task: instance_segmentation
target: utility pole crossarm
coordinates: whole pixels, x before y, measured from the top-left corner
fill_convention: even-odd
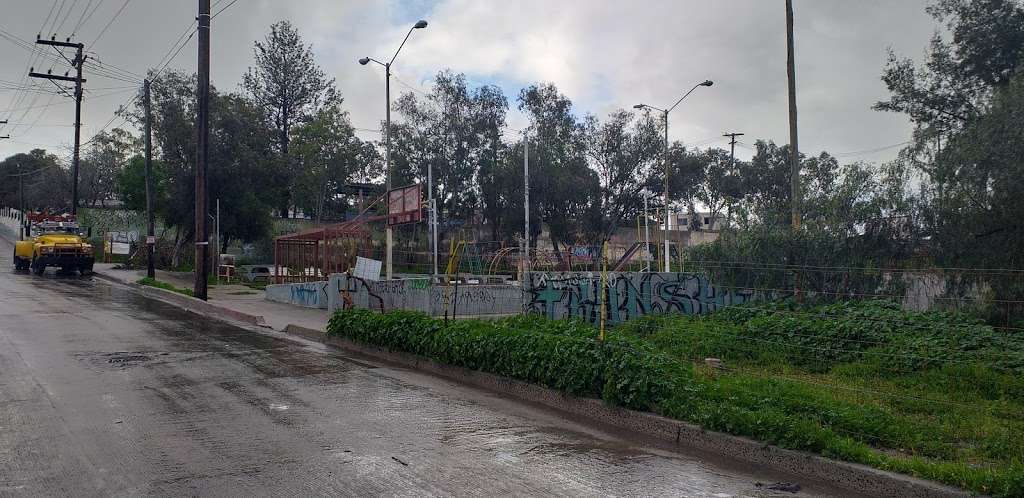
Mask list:
[[[76,83],[85,83],[87,79],[67,76],[47,74],[43,73],[30,72],[29,75],[30,77],[64,81]]]
[[[85,48],[83,43],[74,43],[67,41],[50,40],[42,39],[37,39],[36,44],[46,45],[71,48],[81,49]]]

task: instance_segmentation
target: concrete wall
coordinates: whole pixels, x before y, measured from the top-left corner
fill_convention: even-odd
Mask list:
[[[525,289],[517,285],[468,285],[450,286],[432,285],[428,278],[384,281],[369,281],[342,274],[331,274],[327,292],[329,310],[350,306],[384,312],[397,309],[421,311],[436,316],[469,316],[510,315],[526,312],[539,313],[553,319],[579,316],[596,323],[600,318],[601,296],[601,274],[588,272],[529,273]],[[754,291],[725,291],[714,288],[703,275],[684,273],[613,273],[608,273],[607,310],[610,323],[619,323],[642,315],[668,313],[705,314],[725,306],[742,304],[754,298]]]
[[[754,298],[754,292],[746,290],[718,290],[703,275],[688,273],[666,273],[608,272],[607,315],[609,322],[617,324],[643,315],[669,313],[696,314],[709,313],[723,307],[742,304]],[[601,285],[601,274],[594,272],[546,272],[528,274],[524,294],[526,312],[542,314],[552,319],[571,317],[581,317],[593,323],[599,321],[602,300]]]
[[[20,215],[18,210],[11,208],[4,207],[0,209],[0,229],[6,236],[17,240],[20,229],[20,224],[19,219]]]
[[[265,290],[265,298],[271,301],[312,308],[328,309],[328,281],[319,281],[316,282],[268,285]]]
[[[447,310],[448,316],[481,316],[518,314],[522,312],[522,290],[520,286],[503,284],[485,285],[461,284],[457,286],[432,285],[429,278],[401,279],[386,281],[370,281],[342,274],[332,274],[328,285],[329,311],[343,307],[347,298],[353,307],[381,311],[387,311],[399,309],[419,311],[436,316],[444,316]]]

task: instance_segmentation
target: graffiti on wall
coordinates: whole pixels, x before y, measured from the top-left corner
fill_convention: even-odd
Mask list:
[[[461,285],[447,286],[433,285],[428,278],[381,281],[371,281],[348,275],[334,274],[331,278],[331,286],[334,302],[329,309],[363,308],[383,312],[397,309],[419,311],[435,316],[452,315],[466,316],[519,314],[523,308],[521,287],[504,284],[488,285]]]
[[[542,314],[551,319],[579,317],[593,323],[599,322],[602,300],[607,302],[607,317],[611,323],[620,323],[643,315],[670,313],[693,314],[705,314],[727,306],[737,305],[750,301],[754,296],[753,290],[721,290],[712,286],[704,275],[688,273],[641,273],[635,272],[609,273],[606,293],[602,293],[601,273],[589,272],[557,272],[553,273],[531,273],[526,280],[526,312]]]
[[[290,302],[296,305],[315,308],[326,308],[328,299],[327,290],[327,281],[290,284]]]

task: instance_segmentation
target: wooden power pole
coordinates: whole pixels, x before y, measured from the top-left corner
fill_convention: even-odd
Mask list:
[[[795,78],[795,68],[792,0],[786,0],[787,56],[788,95],[789,111],[790,139],[791,187],[791,204],[792,226],[794,230],[799,228],[801,221],[800,207],[801,201],[799,176],[800,172],[798,139],[797,122],[797,112]]]
[[[196,240],[194,294],[197,299],[208,300],[207,285],[209,270],[209,248],[207,215],[208,215],[206,174],[208,165],[209,109],[210,18],[211,0],[199,0],[198,25],[198,79],[197,98],[198,102],[197,131],[197,158],[195,180],[195,236]]]
[[[155,241],[154,218],[154,198],[153,185],[151,139],[151,111],[150,82],[147,78],[144,82],[145,140],[145,186],[147,221],[147,235],[146,239],[147,257],[147,278],[155,279],[155,266],[154,259]]]
[[[68,39],[62,42],[52,38],[49,40],[37,39],[36,44],[46,45],[63,48],[76,48],[76,54],[75,59],[71,61],[76,71],[76,77],[70,77],[66,75],[53,75],[49,71],[45,74],[34,72],[34,68],[30,69],[29,77],[71,82],[75,83],[75,109],[74,142],[72,170],[72,200],[71,211],[73,215],[77,215],[78,197],[78,189],[80,146],[81,116],[81,106],[83,93],[81,85],[87,81],[83,78],[83,66],[88,56],[83,54],[84,44],[80,43],[73,43]]]
[[[726,137],[730,138],[730,173],[732,173],[735,166],[735,146],[737,143],[736,137],[745,135],[742,133],[731,132],[733,133],[724,133],[722,137]]]

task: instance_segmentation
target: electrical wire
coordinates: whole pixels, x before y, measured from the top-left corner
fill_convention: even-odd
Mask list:
[[[92,5],[94,0],[90,0],[86,6],[83,10],[81,15],[76,23],[72,29],[71,37],[73,38],[81,27],[88,19],[91,15],[89,12],[89,10]],[[100,0],[93,9],[91,13],[95,13],[96,9],[102,4],[103,0]]]
[[[90,47],[94,47],[98,41],[107,31],[110,27],[117,19],[121,14],[130,2],[132,0],[126,0],[111,19],[104,27],[96,37],[89,45]]]
[[[72,0],[72,4],[68,8],[64,15],[60,23],[54,31],[55,33],[60,31],[63,27],[77,3],[78,3],[78,0]]]
[[[226,10],[236,3],[239,0],[232,0],[229,4],[219,10],[214,14],[211,16],[211,20],[215,18],[219,15]]]

